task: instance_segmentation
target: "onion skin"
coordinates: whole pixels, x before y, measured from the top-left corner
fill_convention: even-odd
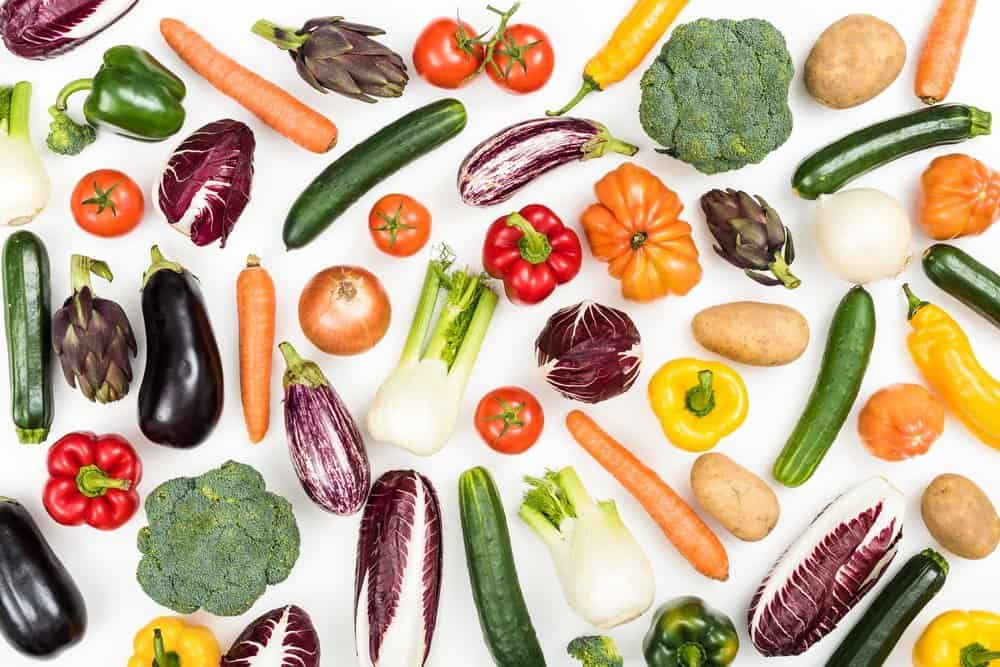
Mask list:
[[[363,268],[355,266],[332,266],[318,273],[308,282],[301,293],[298,312],[300,324],[304,334],[319,349],[329,354],[344,356],[360,354],[374,347],[385,335],[391,319],[391,307],[388,296],[382,284],[374,274]]]

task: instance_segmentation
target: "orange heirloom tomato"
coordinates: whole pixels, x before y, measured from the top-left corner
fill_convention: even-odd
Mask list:
[[[859,415],[858,426],[859,434],[865,446],[874,456],[887,461],[899,461],[926,453],[942,433],[944,426],[944,407],[930,392],[920,385],[900,383],[881,389],[871,397]]]
[[[980,234],[990,227],[1000,216],[1000,174],[978,160],[964,154],[948,154],[934,159],[922,175],[918,206],[918,222],[928,236],[937,240],[945,240],[963,236]]]
[[[645,303],[671,294],[685,295],[701,280],[702,272],[698,259],[699,253],[691,237],[691,226],[678,218],[683,206],[677,195],[649,171],[632,163],[626,163],[601,179],[595,186],[598,203],[590,205],[582,214],[582,222],[592,252],[597,259],[609,264],[609,274],[621,280],[623,297]]]

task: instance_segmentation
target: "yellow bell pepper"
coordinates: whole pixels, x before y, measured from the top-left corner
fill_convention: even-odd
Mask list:
[[[968,611],[952,610],[939,615],[925,629],[914,645],[912,660],[914,667],[986,667],[993,665],[1000,666],[1000,615],[984,611]]]
[[[221,653],[219,645],[214,635],[208,628],[188,625],[180,618],[170,617],[162,617],[154,620],[137,633],[133,641],[134,653],[128,663],[128,667],[218,667],[221,660]]]
[[[912,328],[907,341],[911,356],[926,380],[942,398],[956,416],[981,440],[992,447],[1000,449],[1000,383],[985,370],[977,360],[967,336],[958,324],[943,310],[935,305],[922,301],[912,294],[908,286],[903,286],[909,302],[909,320]]]
[[[582,87],[574,98],[563,108],[547,115],[563,115],[571,109],[590,92],[604,90],[608,85],[619,82],[638,66],[649,52],[663,36],[681,11],[687,4],[689,0],[635,0],[633,7],[619,24],[609,40],[585,66]]]
[[[679,448],[693,452],[705,451],[715,446],[720,439],[736,430],[745,420],[748,410],[747,389],[741,377],[731,368],[719,362],[708,362],[690,358],[680,358],[663,365],[652,378],[648,386],[648,396],[651,407],[668,439]]]

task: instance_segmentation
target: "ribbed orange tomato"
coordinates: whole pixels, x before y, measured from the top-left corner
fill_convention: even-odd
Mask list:
[[[865,446],[874,456],[887,461],[898,461],[924,454],[944,431],[944,409],[942,403],[923,387],[915,384],[899,383],[884,388],[873,394],[859,415],[858,432]]]
[[[945,240],[963,236],[980,234],[990,227],[1000,216],[1000,175],[982,162],[964,154],[951,154],[935,158],[922,175],[918,207],[918,221],[927,235],[935,240]]]
[[[621,280],[622,294],[627,299],[646,302],[672,294],[685,295],[701,280],[702,272],[698,259],[699,253],[691,237],[691,225],[678,219],[683,207],[677,195],[652,173],[632,163],[626,163],[601,179],[594,187],[598,202],[589,206],[582,215],[582,222],[593,255],[599,260],[609,264],[609,274]]]

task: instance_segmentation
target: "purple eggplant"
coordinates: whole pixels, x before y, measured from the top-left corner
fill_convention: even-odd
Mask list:
[[[37,60],[51,58],[67,52],[94,37],[118,21],[136,5],[139,0],[8,0],[0,5],[0,33],[8,49],[13,53],[24,58]]]
[[[509,127],[481,143],[468,154],[460,167],[458,175],[458,188],[463,202],[475,206],[490,206],[506,201],[535,178],[565,163],[596,158],[611,152],[632,156],[639,150],[636,146],[614,138],[605,126],[592,120],[563,117],[547,117],[522,122]]]
[[[304,490],[311,500],[328,512],[344,516],[356,513],[366,501],[371,481],[370,464],[358,426],[339,396],[316,364],[302,359],[289,342],[284,342],[279,345],[287,366],[283,379],[285,394],[284,406],[286,430],[292,462]]]
[[[290,605],[275,609],[259,617],[248,625],[221,659],[220,667],[320,667],[320,648],[318,635],[308,613],[298,606]]]
[[[355,627],[359,662],[364,667],[422,667],[427,660],[436,624],[440,594],[443,557],[440,507],[435,489],[429,480],[415,471],[388,471],[375,482],[362,519],[358,547],[355,586]]]

